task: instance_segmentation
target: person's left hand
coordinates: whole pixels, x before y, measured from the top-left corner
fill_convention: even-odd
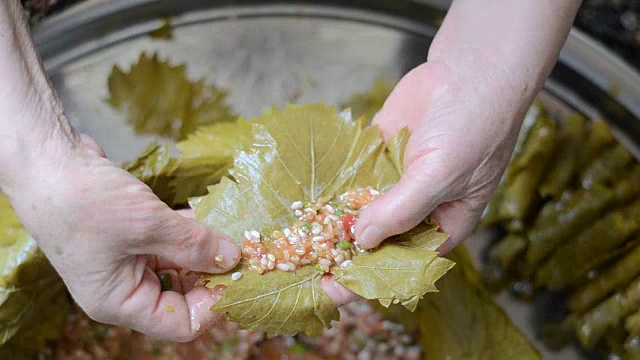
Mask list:
[[[216,322],[219,316],[209,309],[219,297],[213,290],[202,287],[193,288],[194,277],[185,270],[218,273],[232,269],[240,259],[239,247],[222,233],[199,224],[171,209],[154,195],[149,187],[107,159],[98,145],[88,136],[71,133],[71,145],[59,137],[44,143],[37,153],[28,157],[34,161],[25,165],[21,179],[5,187],[18,215],[63,279],[74,299],[89,316],[97,321],[129,327],[156,338],[186,341],[193,339]],[[160,274],[166,274],[172,278],[172,291],[161,291]]]

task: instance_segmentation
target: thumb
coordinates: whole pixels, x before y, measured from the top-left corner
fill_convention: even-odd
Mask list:
[[[428,216],[442,201],[442,183],[430,174],[426,174],[422,169],[429,168],[419,165],[407,169],[399,182],[388,192],[374,201],[364,209],[356,225],[356,238],[360,246],[364,248],[373,248],[389,237],[406,232],[416,226]]]
[[[175,267],[199,272],[216,273],[225,272],[235,267],[240,259],[240,248],[234,241],[219,231],[210,229],[203,225],[195,222],[191,219],[167,207],[160,215],[156,217],[155,228],[151,230],[152,236],[148,239],[146,249],[142,249],[144,255],[155,255],[161,257],[164,263],[174,264]]]
[[[484,207],[461,200],[458,200],[442,204],[435,209],[432,214],[433,219],[438,223],[441,229],[449,235],[448,240],[440,246],[439,250],[440,254],[445,254],[463,241],[474,230],[481,215]]]

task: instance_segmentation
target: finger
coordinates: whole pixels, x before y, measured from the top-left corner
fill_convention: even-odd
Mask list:
[[[85,149],[91,152],[95,155],[101,157],[106,158],[106,154],[102,148],[93,138],[86,134],[82,133],[80,133],[78,137],[80,143],[83,145]]]
[[[177,213],[185,217],[190,219],[194,219],[195,217],[195,213],[193,209],[183,209],[175,211],[177,212]]]
[[[460,200],[442,204],[436,208],[432,214],[433,219],[438,223],[443,231],[449,234],[449,238],[444,244],[440,246],[439,250],[441,254],[447,253],[467,238],[475,228],[480,218],[482,211],[481,207],[472,205]]]
[[[163,276],[170,276],[171,282],[170,290],[176,291],[182,293],[190,292],[201,277],[200,273],[195,272],[184,269],[179,269],[179,266],[172,262],[164,259],[159,259],[155,262],[157,263],[155,269],[160,279],[164,291],[166,286],[170,285],[163,282]]]
[[[321,279],[321,286],[337,306],[341,306],[348,303],[362,299],[361,297],[347,289],[342,285],[334,281],[334,276],[330,274],[324,275]]]
[[[205,226],[183,216],[167,207],[156,217],[147,240],[140,248],[135,250],[140,253],[156,255],[165,260],[173,263],[179,268],[195,271],[211,273],[220,273],[232,269],[240,261],[240,250],[237,244],[219,231],[210,229]]]
[[[378,245],[387,238],[410,230],[426,218],[441,201],[441,185],[436,178],[431,178],[423,171],[416,171],[408,169],[398,183],[388,192],[371,203],[368,207],[364,209],[356,224],[356,238],[360,246],[364,248],[372,248]]]
[[[201,287],[195,288],[184,295],[171,291],[161,292],[160,281],[151,269],[147,268],[139,284],[127,299],[121,304],[117,319],[118,325],[123,325],[146,334],[154,338],[184,342],[191,341],[222,318],[210,309],[219,299],[219,295],[214,290]]]
[[[407,125],[412,131],[423,122],[427,110],[431,102],[434,81],[425,81],[433,72],[429,65],[425,63],[413,69],[403,77],[393,90],[378,113],[373,118],[372,124],[379,126],[384,137],[388,138],[396,134]],[[420,98],[420,102],[415,100]]]
[[[182,283],[177,270],[170,269],[168,270],[161,270],[156,272],[157,275],[160,281],[161,287],[161,291],[174,291],[182,294],[183,290],[181,284]]]

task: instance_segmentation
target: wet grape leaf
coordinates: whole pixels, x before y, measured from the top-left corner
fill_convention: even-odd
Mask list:
[[[65,314],[67,309],[64,305],[68,302],[64,296],[64,284],[39,248],[23,227],[14,212],[8,200],[4,195],[0,194],[0,354],[7,353],[10,349],[12,354],[32,354],[44,348],[45,342],[56,338],[63,323],[58,318],[58,314]],[[55,309],[51,309],[50,303],[56,303],[61,304]]]
[[[128,73],[114,65],[108,80],[108,85],[110,96],[107,101],[113,108],[124,112],[136,131],[141,134],[151,134],[163,136],[175,139],[182,139],[202,125],[214,123],[220,121],[231,121],[234,117],[232,111],[226,103],[227,92],[209,84],[202,79],[194,82],[188,79],[185,65],[171,65],[168,60],[161,60],[156,53],[150,57],[143,52],[137,63],[133,64]]]
[[[243,264],[236,271],[242,271],[244,275],[239,281],[234,281],[228,276],[221,275],[212,278],[212,284],[226,286],[221,299],[214,307],[216,311],[227,316],[229,320],[240,323],[244,327],[263,331],[270,335],[292,333],[303,331],[312,336],[319,335],[323,329],[329,327],[331,321],[339,319],[339,313],[329,297],[320,286],[321,273],[317,272],[312,266],[306,266],[293,273],[274,271],[260,275],[247,269]]]
[[[167,145],[152,143],[133,161],[123,164],[122,167],[150,187],[157,196],[163,201],[171,205],[175,203],[175,190],[171,183],[174,178],[173,172],[178,164],[178,159],[171,158],[169,154],[169,149]]]
[[[430,295],[419,302],[416,309],[413,313],[399,306],[392,306],[386,309],[380,308],[386,318],[405,325],[410,332],[415,332],[427,359],[489,359],[494,360],[527,359],[540,359],[540,355],[526,338],[511,322],[508,317],[496,303],[481,281],[479,274],[474,268],[468,253],[461,244],[445,256],[455,262],[456,266],[438,281],[439,292]]]
[[[208,186],[218,183],[223,175],[228,175],[228,170],[233,164],[233,156],[236,152],[245,148],[251,143],[252,135],[252,123],[260,121],[260,118],[250,119],[239,118],[232,122],[221,122],[203,126],[176,145],[181,154],[175,157],[170,157],[168,146],[155,143],[150,144],[135,160],[123,165],[125,169],[147,184],[161,200],[173,207],[180,207],[186,205],[189,198],[205,195]]]
[[[251,142],[252,138],[252,124],[260,122],[261,118],[251,119],[239,118],[232,122],[215,123],[198,128],[197,131],[189,135],[185,140],[178,142],[177,147],[181,152],[184,158],[189,159],[208,159],[212,162],[227,162],[231,167],[236,150],[244,150]]]
[[[313,201],[325,196],[333,197],[355,187],[372,186],[383,191],[399,180],[400,174],[394,161],[401,162],[403,145],[408,137],[406,131],[389,142],[393,151],[387,149],[376,127],[365,128],[364,121],[353,122],[347,113],[338,116],[334,109],[321,104],[287,106],[284,110],[272,109],[265,113],[262,120],[253,124],[253,139],[250,146],[236,155],[233,168],[228,171],[233,178],[223,178],[219,184],[209,187],[209,194],[194,202],[196,220],[223,231],[237,241],[241,241],[246,230],[266,231],[287,226],[296,219],[289,205],[295,201]],[[233,284],[224,291],[221,301],[212,308],[228,316],[245,328],[267,332],[272,335],[302,331],[314,336],[335,314],[335,305],[322,300],[327,294],[317,292],[319,277],[312,266],[305,266],[294,272],[270,272],[260,276],[247,271],[244,264],[234,271],[243,271],[245,276],[231,283],[230,274],[205,276],[203,280],[210,286]],[[360,255],[353,261],[353,266],[336,272],[338,280],[353,291],[371,299],[378,299],[386,305],[396,301],[411,309],[426,292],[436,291],[433,284],[451,265],[451,261],[437,258],[436,248],[446,240],[446,235],[437,232],[435,223],[426,223],[409,233],[387,242],[377,250]],[[273,303],[273,294],[288,290],[291,285],[297,289],[296,296],[281,296]],[[363,286],[369,283],[377,283],[376,290],[370,291]],[[256,309],[270,309],[264,320],[265,312]],[[293,308],[296,314],[289,315]],[[306,280],[300,284],[301,276]]]
[[[438,231],[437,224],[430,222],[424,222],[409,232],[390,238],[375,251],[365,255],[356,257],[352,261],[352,266],[343,269],[339,268],[334,269],[335,280],[362,297],[371,300],[379,300],[384,307],[392,303],[402,305],[413,312],[419,300],[428,292],[437,292],[435,281],[441,278],[447,271],[453,267],[454,263],[438,256],[437,249],[447,239],[446,235]]]

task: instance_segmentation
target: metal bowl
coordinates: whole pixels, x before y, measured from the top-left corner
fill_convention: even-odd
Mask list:
[[[409,70],[425,60],[428,47],[445,13],[444,1],[347,0],[299,1],[234,0],[224,1],[190,0],[177,1],[157,0],[104,1],[90,0],[49,19],[35,29],[35,40],[54,85],[74,126],[96,138],[115,162],[133,159],[154,137],[136,135],[121,114],[112,110],[104,101],[107,97],[107,79],[114,63],[128,68],[142,52],[156,52],[176,63],[186,63],[191,78],[201,77],[230,90],[230,103],[243,116],[254,116],[272,104],[323,101],[335,105],[356,93],[368,90],[377,78],[398,79]],[[576,109],[591,117],[606,117],[616,128],[616,135],[640,157],[640,75],[610,52],[579,31],[573,29],[559,60],[540,97],[555,111],[562,112]],[[533,339],[534,332],[529,320],[531,308],[502,296],[498,298],[517,325]],[[162,24],[164,17],[172,18],[174,39],[169,41],[151,39],[147,34]],[[551,354],[540,346],[546,358],[569,359],[579,357],[571,350]],[[480,253],[481,241],[467,241],[476,254]]]

